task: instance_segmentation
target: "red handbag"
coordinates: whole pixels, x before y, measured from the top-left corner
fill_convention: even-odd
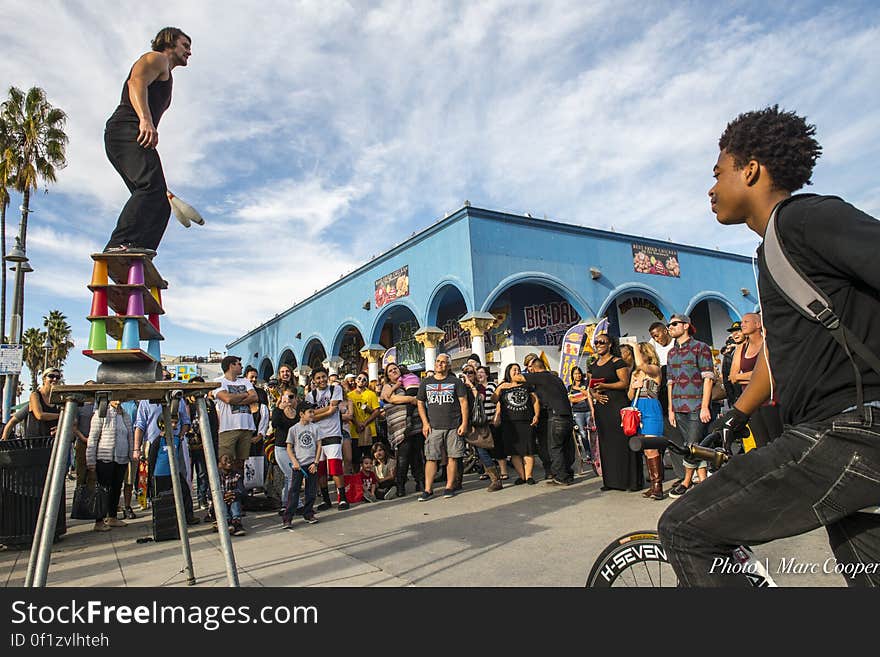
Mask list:
[[[641,412],[636,406],[641,388],[638,388],[632,406],[620,409],[621,425],[625,436],[630,437],[638,434],[641,427]]]

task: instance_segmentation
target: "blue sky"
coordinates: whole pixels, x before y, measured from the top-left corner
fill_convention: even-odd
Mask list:
[[[63,2],[6,0],[0,32],[2,86],[43,87],[52,103],[68,112],[69,163],[46,193],[33,195],[27,250],[35,271],[27,277],[25,326],[38,326],[49,309],[61,309],[70,319],[78,346],[66,365],[68,383],[93,377],[95,363],[79,355],[88,335],[90,253],[104,245],[128,193],[103,154],[102,125],[114,109],[129,68],[161,26],[177,25],[193,37],[193,55],[187,68],[176,68],[173,103],[160,124],[159,148],[170,189],[200,209],[208,224],[186,230],[172,218],[155,263],[170,283],[163,320],[164,354],[207,354],[288,307],[469,200],[473,205],[751,254],[757,242],[744,227],[721,229],[710,214],[707,196],[720,132],[737,113],[776,103],[808,116],[824,148],[809,191],[837,194],[880,217],[880,184],[876,164],[880,150],[880,10],[875,3],[735,2],[330,2]],[[14,197],[8,220],[14,231],[19,200]]]

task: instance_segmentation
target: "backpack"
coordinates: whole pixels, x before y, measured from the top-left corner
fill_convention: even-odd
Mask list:
[[[780,235],[777,219],[780,210],[786,205],[794,200],[816,195],[809,194],[793,196],[780,202],[772,211],[765,233],[763,256],[767,274],[776,289],[788,303],[807,319],[821,324],[843,348],[853,366],[857,392],[857,407],[864,420],[864,398],[860,371],[854,357],[853,352],[860,356],[874,371],[880,374],[880,359],[842,323],[833,308],[830,298],[803,273],[786,251]]]

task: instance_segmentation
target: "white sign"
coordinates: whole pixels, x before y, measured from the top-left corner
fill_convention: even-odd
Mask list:
[[[13,374],[21,374],[23,355],[23,346],[16,344],[0,344],[0,375]]]

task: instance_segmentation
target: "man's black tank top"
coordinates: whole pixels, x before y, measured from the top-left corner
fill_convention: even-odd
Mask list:
[[[173,79],[169,71],[169,79],[164,81],[156,80],[147,87],[148,103],[152,117],[154,126],[158,127],[160,119],[171,103]],[[108,124],[115,123],[122,123],[139,122],[139,118],[131,102],[128,85],[131,75],[131,70],[123,86],[120,104],[108,120]]]

